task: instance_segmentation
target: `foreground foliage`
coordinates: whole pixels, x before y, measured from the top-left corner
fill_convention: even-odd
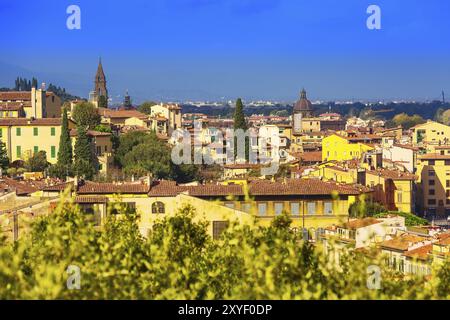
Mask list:
[[[136,222],[138,218],[133,212],[122,211],[123,215],[110,217],[102,231],[97,230],[86,219],[84,214],[73,204],[67,203],[59,205],[52,215],[35,220],[29,235],[14,244],[3,243],[0,247],[0,299],[7,299],[426,299],[450,297],[449,284],[450,278],[448,266],[438,269],[430,282],[420,279],[400,280],[400,276],[383,269],[382,262],[351,254],[343,259],[339,269],[328,261],[322,252],[308,243],[304,243],[289,229],[290,221],[287,216],[278,217],[269,228],[233,225],[220,241],[213,241],[207,233],[207,222],[194,222],[195,209],[187,206],[172,216],[166,217],[155,226],[146,239],[141,236]],[[382,267],[382,283],[380,290],[368,290],[367,285],[367,267],[371,263]],[[68,277],[67,269],[71,264],[81,269],[81,289],[69,291],[66,284]]]

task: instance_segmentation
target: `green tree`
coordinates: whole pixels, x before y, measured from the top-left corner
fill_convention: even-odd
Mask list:
[[[103,95],[101,95],[98,99],[98,107],[101,108],[108,108],[108,104],[107,97],[106,97]]]
[[[147,102],[143,102],[138,108],[138,111],[142,112],[142,113],[150,115],[151,113],[151,107],[155,105],[157,105],[157,103],[153,101],[145,101]]]
[[[25,163],[25,167],[27,171],[32,172],[43,172],[48,166],[47,158],[46,153],[45,151],[39,151],[28,158]]]
[[[74,108],[72,115],[73,120],[76,122],[77,126],[82,126],[89,127],[89,129],[93,129],[100,124],[101,118],[96,107],[91,103],[85,102],[77,104]]]
[[[62,121],[61,130],[57,160],[58,165],[65,167],[69,169],[72,164],[73,156],[72,146],[72,142],[70,136],[70,131],[68,121],[67,109],[64,107],[62,115]]]
[[[74,149],[75,153],[74,171],[77,176],[82,176],[87,179],[91,179],[96,172],[96,168],[94,160],[93,150],[92,149],[91,140],[87,134],[86,128],[82,126],[77,126],[77,136]]]
[[[241,98],[237,98],[236,105],[234,113],[234,130],[242,129],[245,134],[248,129],[248,126],[246,121],[244,111],[244,107]],[[245,159],[248,160],[249,158],[249,139],[247,136],[245,139]],[[237,155],[237,142],[238,140],[236,136],[234,139],[234,153],[236,157]]]
[[[404,113],[400,113],[395,116],[392,120],[395,125],[396,126],[397,126],[401,125],[403,129],[408,129],[416,125],[421,124],[427,122],[419,115],[415,114],[412,116],[407,115],[409,114]]]
[[[442,117],[445,110],[442,108],[438,108],[436,112],[434,117],[434,121],[438,122],[443,123],[443,119]]]
[[[441,122],[446,125],[450,125],[450,109],[446,110],[442,113],[441,121],[442,120]]]
[[[9,158],[7,154],[6,145],[3,141],[0,140],[0,167],[4,170],[6,170],[8,168],[9,164]]]
[[[125,155],[123,163],[125,173],[131,174],[136,173],[136,170],[142,174],[142,172],[151,173],[157,178],[167,179],[173,177],[173,168],[171,158],[171,153],[169,148],[165,143],[161,141],[154,135],[150,135],[149,139],[144,143],[139,144],[132,148],[130,152]]]

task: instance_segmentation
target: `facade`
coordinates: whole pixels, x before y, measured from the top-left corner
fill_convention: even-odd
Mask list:
[[[45,151],[47,155],[47,161],[53,164],[56,163],[61,131],[61,118],[46,118],[44,119],[0,119],[0,138],[5,144],[11,162],[18,160],[25,160],[31,155],[40,151]]]
[[[173,131],[182,128],[182,118],[181,107],[176,104],[159,104],[151,107],[151,116],[154,118],[158,118],[162,119],[163,118],[167,119],[168,130],[168,134],[171,135]]]
[[[228,184],[180,185],[173,181],[152,181],[148,180],[131,183],[111,183],[75,182],[71,185],[78,185],[75,191],[77,203],[82,204],[84,209],[95,214],[96,219],[99,225],[106,215],[111,213],[117,203],[124,203],[128,206],[137,210],[141,217],[140,226],[143,234],[161,217],[175,212],[187,202],[194,205],[198,213],[212,223],[210,231],[213,235],[218,233],[217,229],[223,229],[232,217],[247,221],[251,220],[262,225],[269,225],[275,216],[286,212],[293,218],[293,228],[322,228],[332,224],[344,223],[348,218],[348,209],[358,196],[371,190],[360,186],[345,186],[313,179],[309,180],[287,180],[283,182],[272,182],[264,180],[252,181],[243,181]],[[48,186],[43,189],[44,196],[50,196],[65,189],[68,184]]]
[[[61,99],[52,92],[48,92],[43,88],[39,89],[34,88],[30,91],[18,91],[0,92],[0,118],[33,118],[37,119],[46,118],[57,118],[61,117],[61,108],[62,104]]]
[[[417,169],[418,181],[418,187],[420,206],[424,213],[431,216],[435,215],[448,217],[450,214],[450,155],[446,154],[445,155],[434,153],[436,154],[427,154],[418,157]]]
[[[428,151],[432,151],[429,148],[434,145],[445,145],[450,144],[450,127],[446,125],[430,120],[425,123],[418,125],[410,129],[413,131],[412,138],[413,144],[416,146],[423,146],[427,147]]]
[[[366,153],[370,151],[374,150],[374,146],[370,145],[362,140],[358,139],[354,139],[336,134],[332,134],[322,140],[322,160],[325,161],[342,161],[355,159],[359,159]]]

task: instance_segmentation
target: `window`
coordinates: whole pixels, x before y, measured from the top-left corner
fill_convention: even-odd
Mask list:
[[[429,176],[435,176],[436,174],[434,170],[429,170],[428,173]]]
[[[241,210],[245,212],[250,213],[251,209],[251,204],[249,203],[243,203],[241,206]]]
[[[16,149],[16,157],[19,158],[21,157],[21,146],[17,146]]]
[[[38,136],[38,128],[33,128],[33,134],[34,136]]]
[[[228,228],[229,223],[226,221],[213,221],[213,239],[216,240],[220,239],[221,234]]]
[[[450,160],[445,160],[445,166],[450,166]]]
[[[56,129],[53,127],[51,127],[51,136],[55,136],[56,134]]]
[[[38,146],[34,146],[34,151],[33,149],[34,154],[37,154],[39,150],[39,147]]]
[[[3,132],[2,134],[3,130],[4,129],[0,129],[0,138],[3,137]]]
[[[435,160],[428,160],[428,165],[433,165],[434,167],[435,163]]]
[[[436,199],[429,199],[428,201],[428,205],[436,205]]]
[[[316,213],[316,203],[314,202],[308,202],[307,207],[307,213],[308,215],[312,215]]]
[[[332,202],[324,202],[324,213],[325,215],[329,215],[333,214],[333,207]]]
[[[152,204],[152,213],[155,214],[164,214],[165,212],[165,206],[163,202],[157,201]]]
[[[235,204],[232,202],[229,202],[225,203],[225,205],[227,208],[234,209],[235,208]]]
[[[134,202],[112,202],[107,204],[107,209],[110,213],[112,215],[122,214],[131,213],[136,211],[136,203]]]
[[[450,190],[446,190],[446,197],[449,198],[450,198]]]
[[[300,204],[296,202],[292,202],[291,204],[290,202],[290,207],[291,215],[300,215]]]
[[[21,136],[21,128],[16,128],[16,136]]]
[[[450,188],[450,180],[446,180],[446,187],[449,188]]]
[[[431,179],[433,180],[429,180],[429,184],[430,186],[434,186],[435,184],[435,180]]]
[[[429,189],[429,190],[428,194],[431,195],[435,195],[435,190],[433,189]]]
[[[284,203],[276,202],[278,203],[274,203],[274,210],[276,215],[280,215],[282,213],[284,205],[282,204]]]
[[[56,156],[56,147],[55,146],[51,146],[51,158],[55,158]]]
[[[398,203],[402,203],[403,202],[402,199],[402,193],[400,192],[398,193],[397,194],[397,201]]]
[[[258,214],[261,215],[266,215],[267,211],[267,203],[258,203]]]

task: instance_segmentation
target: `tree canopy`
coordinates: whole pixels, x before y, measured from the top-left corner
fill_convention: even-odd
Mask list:
[[[87,102],[83,102],[76,105],[72,113],[72,119],[76,122],[77,126],[84,126],[90,129],[96,128],[95,127],[100,124],[101,118],[96,107],[91,103]]]
[[[156,103],[158,102],[151,101],[147,101],[143,103],[138,107],[138,111],[139,111],[146,114],[151,114],[151,107],[158,104]]]
[[[43,172],[48,166],[47,158],[46,153],[45,151],[37,151],[39,152],[35,153],[28,158],[25,162],[25,167],[27,171],[32,172]]]
[[[186,205],[173,215],[164,217],[149,233],[146,239],[139,232],[136,214],[131,210],[119,205],[117,210],[122,216],[110,215],[101,230],[97,231],[78,206],[66,202],[57,207],[51,215],[39,217],[33,222],[29,236],[20,238],[15,244],[5,243],[0,244],[0,299],[178,299],[240,299],[249,300],[272,299],[303,299],[307,300],[326,299],[334,300],[341,299],[450,299],[450,266],[448,262],[434,269],[431,279],[413,276],[405,278],[385,267],[384,260],[377,257],[369,257],[357,252],[342,252],[339,267],[329,261],[326,255],[319,247],[302,240],[299,234],[291,231],[289,217],[283,215],[276,218],[269,227],[245,226],[233,224],[221,235],[221,241],[214,241],[207,232],[208,223],[196,217],[195,208]],[[379,266],[383,275],[381,290],[370,290],[367,285],[367,268],[374,265]],[[77,285],[73,271],[79,271],[79,282],[81,290],[69,290],[68,285]]]

